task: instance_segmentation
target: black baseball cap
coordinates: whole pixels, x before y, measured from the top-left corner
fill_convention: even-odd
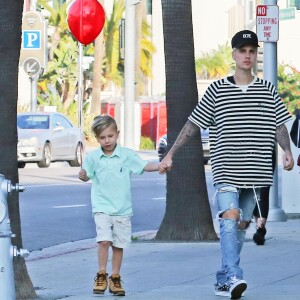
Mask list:
[[[231,41],[232,48],[240,48],[246,45],[252,45],[258,47],[259,47],[257,34],[252,31],[248,30],[243,30],[238,32],[233,36],[233,37]]]

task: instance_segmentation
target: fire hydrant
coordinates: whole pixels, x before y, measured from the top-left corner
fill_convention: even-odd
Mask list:
[[[8,205],[7,198],[10,192],[14,190],[14,191],[21,192],[26,189],[18,184],[12,185],[10,180],[5,179],[4,175],[0,174],[0,294],[1,299],[10,300],[16,300],[15,291],[14,275],[13,266],[13,258],[16,256],[20,256],[25,257],[29,255],[29,251],[23,249],[17,250],[17,248],[11,244],[11,239],[13,235],[11,231],[10,222],[8,211]]]

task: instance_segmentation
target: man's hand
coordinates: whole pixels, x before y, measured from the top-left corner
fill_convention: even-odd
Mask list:
[[[294,163],[293,157],[291,152],[289,151],[285,151],[283,157],[283,166],[285,170],[289,171],[293,169]]]

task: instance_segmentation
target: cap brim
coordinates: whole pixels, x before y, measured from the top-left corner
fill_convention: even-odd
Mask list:
[[[241,48],[247,45],[251,45],[256,47],[260,47],[259,44],[246,42],[244,42],[242,43],[237,45],[232,48]]]

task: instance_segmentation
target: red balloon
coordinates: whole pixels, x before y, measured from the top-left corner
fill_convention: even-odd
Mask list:
[[[105,21],[105,12],[101,4],[96,0],[76,0],[71,3],[68,12],[68,16],[67,21],[71,32],[78,41],[83,44],[86,45],[93,42],[101,32],[103,28]]]

